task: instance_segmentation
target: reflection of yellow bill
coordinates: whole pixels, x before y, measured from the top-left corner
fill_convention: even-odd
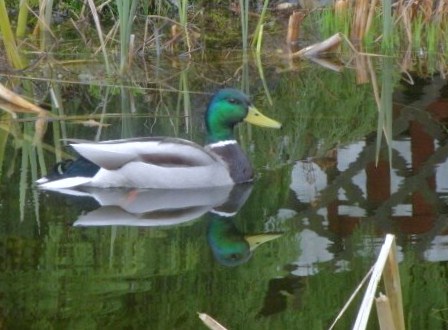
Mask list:
[[[251,252],[252,251],[254,251],[258,246],[262,245],[262,244],[275,239],[283,235],[281,234],[277,234],[265,233],[267,234],[251,235],[247,235],[246,234],[245,239],[249,244]]]

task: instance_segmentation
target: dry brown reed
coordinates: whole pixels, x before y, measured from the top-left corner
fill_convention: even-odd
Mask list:
[[[287,36],[286,40],[287,44],[291,45],[297,41],[299,37],[300,31],[301,22],[302,22],[305,16],[303,12],[301,11],[294,11],[290,16],[289,18]]]
[[[360,0],[355,2],[354,7],[354,17],[352,29],[351,34],[351,39],[358,41],[362,40],[365,35],[365,31],[366,25],[369,9],[369,0]]]

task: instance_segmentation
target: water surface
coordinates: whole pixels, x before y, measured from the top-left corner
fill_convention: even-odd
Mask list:
[[[244,63],[238,54],[210,61],[186,63],[169,60],[135,74],[133,80],[100,80],[94,66],[66,69],[54,67],[43,72],[48,79],[30,81],[43,92],[42,98],[58,117],[51,121],[44,137],[42,153],[33,144],[34,120],[15,122],[7,114],[3,114],[1,139],[6,146],[1,175],[0,202],[0,327],[11,329],[118,329],[135,328],[158,329],[197,329],[202,327],[196,312],[208,313],[230,329],[321,329],[329,326],[352,292],[370,268],[387,232],[397,236],[406,320],[409,329],[440,329],[446,326],[448,299],[446,284],[448,254],[446,229],[448,152],[447,142],[448,84],[436,71],[425,78],[414,77],[414,86],[404,80],[396,63],[380,59],[372,59],[383,103],[390,99],[390,115],[379,115],[372,80],[359,84],[357,70],[348,68],[336,73],[313,63],[302,63],[301,70],[285,69],[281,64],[262,66],[266,80],[262,80],[255,62]],[[283,130],[276,131],[242,125],[236,135],[256,167],[257,178],[253,184],[229,189],[194,191],[84,190],[65,193],[37,190],[33,184],[43,168],[71,154],[60,138],[111,139],[152,135],[180,136],[202,143],[204,128],[202,117],[210,94],[224,85],[246,89],[264,113],[284,123]],[[356,316],[356,305],[339,322],[337,328],[348,329]],[[49,102],[44,93],[53,93],[62,103],[58,106]],[[218,211],[234,211],[233,217],[222,217]],[[249,243],[267,241],[252,250]],[[9,75],[0,77],[5,84],[13,78]],[[95,120],[94,126],[85,126],[87,120]],[[373,313],[371,327],[377,327]]]

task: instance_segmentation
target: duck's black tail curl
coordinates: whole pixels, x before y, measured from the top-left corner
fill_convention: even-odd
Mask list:
[[[83,157],[80,157],[75,160],[70,159],[64,160],[54,165],[52,171],[46,176],[38,181],[37,183],[41,183],[54,181],[59,180],[65,178],[82,176],[83,177],[92,177],[99,171],[100,167]]]

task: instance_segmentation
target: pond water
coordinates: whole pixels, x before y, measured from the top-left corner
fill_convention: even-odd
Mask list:
[[[275,55],[265,58],[262,66],[237,54],[230,53],[189,61],[165,59],[142,61],[128,79],[105,79],[98,62],[77,66],[52,62],[25,78],[56,117],[50,121],[41,144],[33,144],[35,118],[29,115],[13,121],[8,113],[2,115],[0,142],[4,147],[0,192],[0,329],[202,329],[197,312],[207,313],[230,329],[324,329],[330,325],[360,281],[370,269],[387,232],[397,236],[406,323],[409,329],[445,329],[448,320],[447,247],[448,150],[447,146],[448,84],[436,70],[422,69],[417,63],[406,76],[396,59],[369,58],[369,66],[346,67],[340,73],[310,62],[291,63]],[[253,184],[227,189],[177,191],[97,189],[60,192],[40,191],[32,184],[51,164],[72,154],[61,138],[102,140],[154,135],[171,135],[203,143],[203,114],[210,94],[225,85],[249,91],[258,109],[283,123],[281,131],[240,125],[236,135],[255,166],[258,177]],[[338,323],[336,329],[348,329],[356,317],[359,299]],[[6,73],[0,79],[6,85],[19,77]],[[369,326],[377,328],[374,311]],[[235,213],[230,217],[222,217],[222,211]],[[363,68],[369,79],[361,79]]]

